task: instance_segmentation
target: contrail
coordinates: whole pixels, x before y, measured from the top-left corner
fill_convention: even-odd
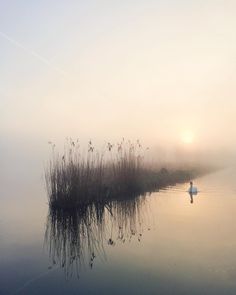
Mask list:
[[[30,55],[37,59],[52,69],[56,71],[62,75],[66,78],[74,81],[78,81],[76,77],[71,75],[65,71],[61,69],[62,68],[56,66],[52,63],[46,58],[39,54],[35,51],[25,46],[21,43],[12,38],[6,34],[4,32],[0,31],[0,36],[9,42],[16,47],[24,51]],[[98,89],[103,96],[106,97],[110,97],[102,89]]]
[[[50,61],[33,50],[30,49],[24,46],[24,45],[10,37],[6,34],[0,31],[0,36],[1,36],[12,44],[16,47],[20,48],[21,49],[37,59],[46,65],[55,70],[64,76],[69,77],[70,77],[70,75],[60,68],[51,63]]]

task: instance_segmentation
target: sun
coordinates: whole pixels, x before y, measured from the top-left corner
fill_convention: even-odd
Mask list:
[[[182,131],[181,137],[181,141],[185,144],[192,144],[194,141],[194,133],[192,131],[188,130],[183,132]]]

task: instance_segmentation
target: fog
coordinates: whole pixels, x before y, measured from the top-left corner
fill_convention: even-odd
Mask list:
[[[1,106],[0,127],[2,155],[12,157],[16,152],[30,155],[29,151],[36,154],[48,155],[47,141],[51,140],[61,145],[67,137],[79,138],[84,146],[91,138],[98,146],[107,141],[117,142],[124,137],[131,140],[139,139],[146,146],[150,147],[152,155],[170,159],[203,159],[233,162],[236,137],[234,132],[236,106],[235,93],[236,11],[236,1],[183,1],[131,1],[90,1],[42,1],[32,4],[15,1],[0,3],[0,45],[1,63],[0,102]]]

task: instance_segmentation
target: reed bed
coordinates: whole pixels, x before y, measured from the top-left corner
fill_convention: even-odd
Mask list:
[[[74,141],[71,139],[66,142],[63,155],[55,151],[55,145],[52,145],[52,157],[46,170],[45,175],[48,194],[48,199],[50,207],[67,209],[76,208],[96,202],[106,204],[113,200],[129,198],[133,196],[142,195],[155,191],[165,186],[174,184],[178,182],[190,180],[193,176],[193,171],[173,170],[170,171],[165,168],[150,168],[145,161],[145,154],[148,148],[143,148],[138,139],[135,143],[122,141],[116,144],[108,142],[105,147],[101,152],[95,149],[91,141],[89,141],[87,151],[82,153],[78,140]]]

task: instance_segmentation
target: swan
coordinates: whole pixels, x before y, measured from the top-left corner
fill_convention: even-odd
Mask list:
[[[195,186],[194,188],[193,183],[191,180],[190,184],[190,188],[189,186],[188,192],[192,194],[197,194],[198,192],[197,186],[196,188]]]

